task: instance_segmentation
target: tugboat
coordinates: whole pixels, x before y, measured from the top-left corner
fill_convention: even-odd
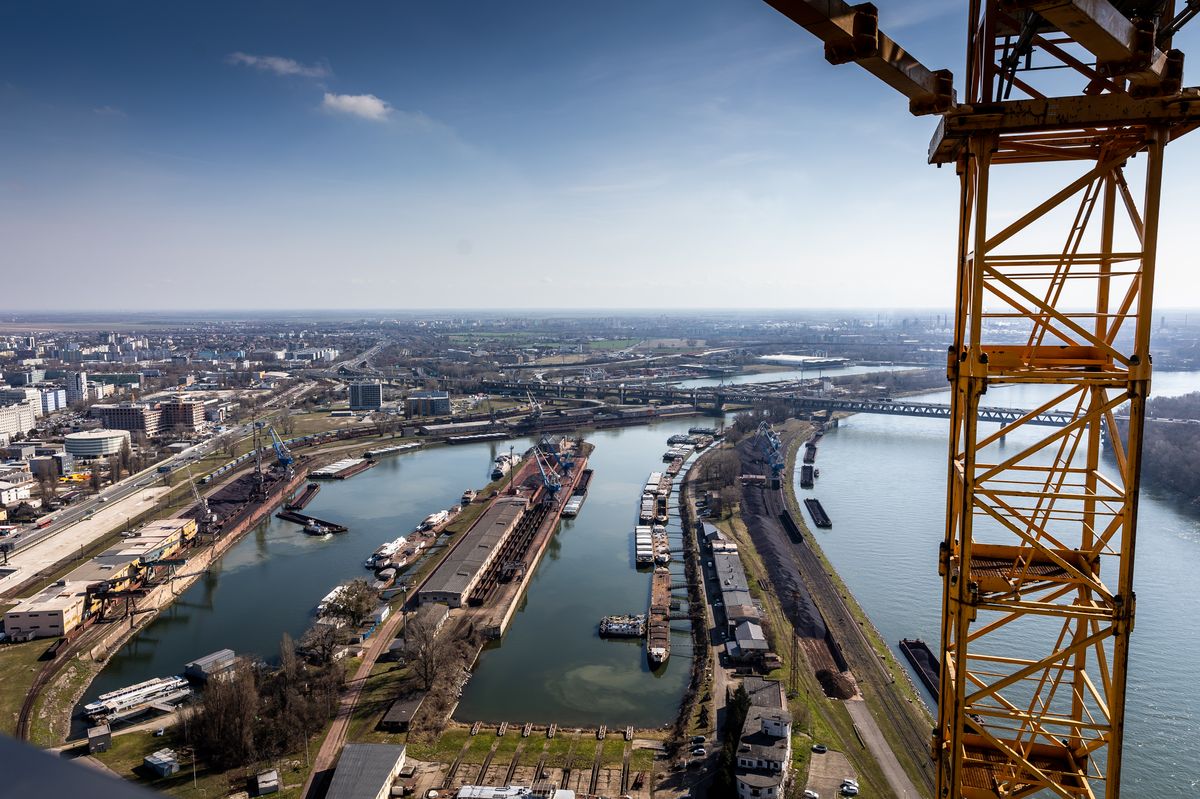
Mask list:
[[[304,525],[303,530],[306,534],[317,536],[328,536],[332,534],[330,529],[314,520],[310,520]]]

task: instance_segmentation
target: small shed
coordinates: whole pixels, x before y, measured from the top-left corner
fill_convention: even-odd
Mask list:
[[[407,732],[412,720],[419,710],[426,694],[415,694],[410,696],[401,698],[394,701],[382,718],[378,726],[380,730],[392,733],[400,733]]]
[[[165,777],[179,772],[180,768],[177,757],[173,750],[164,748],[144,757],[143,765],[160,777]]]
[[[272,769],[257,774],[255,784],[255,796],[262,796],[278,792],[280,788],[280,784],[279,775],[277,770]]]
[[[107,751],[111,745],[111,730],[108,724],[104,724],[91,727],[87,730],[88,752],[91,754]]]

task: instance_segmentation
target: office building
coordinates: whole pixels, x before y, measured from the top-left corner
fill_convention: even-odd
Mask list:
[[[353,382],[349,386],[349,405],[352,410],[376,410],[382,407],[382,385],[380,381]]]
[[[9,385],[17,387],[22,386],[30,386],[45,381],[45,370],[31,367],[17,370],[4,372],[4,379]]]
[[[158,405],[161,411],[161,428],[168,431],[183,430],[194,431],[205,422],[205,406],[203,400],[195,399],[174,399]]]
[[[66,400],[69,405],[88,400],[88,376],[86,371],[68,371],[66,377]]]
[[[751,703],[744,722],[736,755],[735,777],[738,799],[780,799],[785,795],[791,762],[791,717],[779,682],[755,677],[746,677],[743,682]]]
[[[159,435],[162,423],[162,410],[146,404],[128,402],[113,404],[93,405],[90,414],[93,418],[100,419],[105,428],[112,430],[124,430],[143,433],[148,439]]]
[[[29,386],[19,386],[8,388],[0,389],[0,404],[7,404],[28,402],[36,417],[42,415],[42,398],[40,389]]]
[[[416,391],[409,394],[405,401],[406,414],[410,417],[421,416],[436,416],[449,415],[451,411],[449,393],[445,391]]]
[[[58,388],[48,388],[41,390],[40,400],[43,414],[49,414],[57,411],[66,409],[68,404],[65,390]]]
[[[0,404],[0,435],[9,439],[18,435],[24,435],[35,428],[37,414],[34,411],[32,403],[27,401],[8,404]]]

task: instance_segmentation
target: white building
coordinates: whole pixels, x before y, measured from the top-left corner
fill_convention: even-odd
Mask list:
[[[736,755],[735,778],[739,799],[781,799],[786,793],[792,754],[791,739],[791,719],[779,682],[750,677],[744,680],[743,685],[750,696],[751,704],[743,726]]]
[[[18,483],[5,481],[0,481],[0,505],[9,506],[16,504],[22,501],[30,499],[31,493],[32,483],[27,481]]]
[[[9,403],[28,403],[36,416],[40,416],[42,412],[42,398],[40,389],[28,386],[20,386],[0,389],[0,404]]]
[[[6,436],[11,437],[18,434],[26,434],[35,427],[37,414],[33,408],[33,403],[26,401],[5,405],[0,405],[0,437]]]
[[[72,456],[79,458],[98,458],[120,453],[126,443],[130,442],[130,433],[126,430],[97,429],[77,432],[67,434],[64,438],[65,451]]]

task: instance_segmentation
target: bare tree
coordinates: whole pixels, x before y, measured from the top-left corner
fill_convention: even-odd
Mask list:
[[[331,663],[334,651],[344,638],[340,629],[330,624],[318,623],[307,629],[300,639],[300,648],[315,662],[322,665]]]
[[[43,474],[37,478],[37,487],[39,495],[44,507],[48,507],[49,503],[56,497],[58,485],[57,480],[54,476]]]
[[[345,585],[342,591],[329,603],[325,615],[345,622],[352,628],[359,628],[375,610],[377,603],[377,597],[374,590],[364,579],[356,579]]]
[[[121,479],[121,468],[119,456],[114,454],[109,456],[107,460],[109,471],[109,478],[110,484],[115,484]]]
[[[285,409],[278,420],[278,430],[280,434],[286,437],[290,437],[295,431],[295,421],[292,409]]]
[[[431,689],[438,675],[445,670],[447,662],[453,654],[451,645],[446,637],[439,637],[437,627],[417,618],[405,625],[405,649],[415,674],[421,681],[426,692]]]

